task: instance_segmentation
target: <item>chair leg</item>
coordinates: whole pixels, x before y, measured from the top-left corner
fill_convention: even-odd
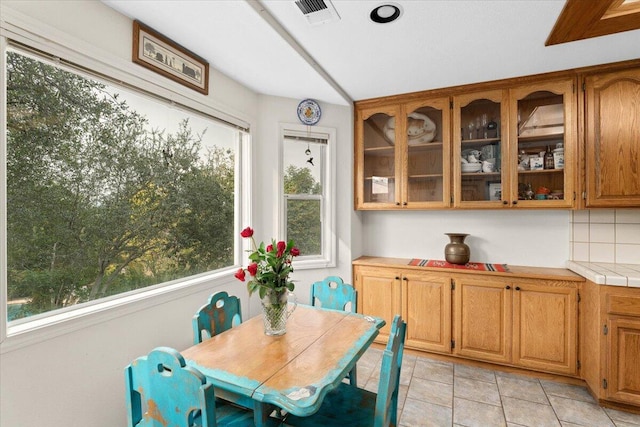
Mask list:
[[[356,387],[357,387],[357,366],[354,366],[352,370],[350,371],[349,376],[350,385]]]

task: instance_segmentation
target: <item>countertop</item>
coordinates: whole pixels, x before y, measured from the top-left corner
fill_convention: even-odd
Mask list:
[[[640,287],[640,264],[627,264],[605,263],[594,262],[568,261],[567,264],[568,269],[582,276],[596,284],[616,286],[636,287]]]
[[[351,262],[355,266],[390,267],[399,267],[410,270],[423,271],[442,272],[460,274],[486,275],[495,276],[552,280],[558,280],[578,282],[584,282],[584,276],[576,273],[567,268],[554,268],[538,267],[507,265],[508,269],[507,272],[455,269],[414,266],[408,264],[412,260],[408,258],[398,258],[367,256],[362,256]]]

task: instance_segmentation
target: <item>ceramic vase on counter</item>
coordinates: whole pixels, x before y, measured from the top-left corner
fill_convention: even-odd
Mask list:
[[[468,245],[463,242],[468,235],[469,234],[459,233],[444,233],[450,238],[450,242],[445,247],[445,260],[450,263],[463,265],[469,262],[470,256],[470,249]]]

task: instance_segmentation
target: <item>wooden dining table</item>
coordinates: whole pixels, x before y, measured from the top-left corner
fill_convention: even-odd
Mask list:
[[[262,315],[251,318],[239,325],[187,349],[181,352],[187,364],[201,371],[213,385],[217,396],[254,410],[255,426],[278,425],[270,416],[274,409],[280,408],[298,416],[309,416],[319,409],[325,395],[339,384],[374,340],[385,321],[379,318],[303,305],[298,305],[287,321],[285,334],[280,336],[265,336]]]

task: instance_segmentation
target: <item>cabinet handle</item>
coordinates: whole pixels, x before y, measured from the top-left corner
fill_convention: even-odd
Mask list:
[[[400,202],[396,202],[396,205],[399,206],[401,205]]]
[[[522,289],[520,287],[516,287],[515,289],[516,291],[520,291]]]
[[[507,199],[506,201],[505,199],[502,203],[504,204],[502,205],[507,205],[508,203]]]
[[[405,202],[403,202],[403,205],[406,206],[408,204],[405,200]]]
[[[396,275],[395,280],[400,280],[400,278],[401,277],[397,276]]]
[[[511,289],[511,288],[508,284],[506,287],[507,290]]]
[[[407,277],[403,277],[403,279],[401,280],[408,281],[408,278]]]
[[[513,203],[513,205],[517,205],[518,201],[516,200],[514,200]]]

